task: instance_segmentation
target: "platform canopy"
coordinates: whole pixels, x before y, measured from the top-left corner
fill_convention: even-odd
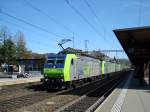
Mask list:
[[[132,28],[120,29],[114,30],[114,32],[120,43],[128,56],[130,60],[133,65],[137,65],[142,64],[146,62],[150,61],[150,26],[148,27],[144,27]]]

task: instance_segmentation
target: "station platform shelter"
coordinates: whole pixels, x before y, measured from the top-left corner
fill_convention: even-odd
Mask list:
[[[150,27],[137,27],[139,28],[134,28],[120,29],[114,30],[114,32],[119,41],[130,60],[133,66],[133,70],[132,71],[122,82],[106,99],[96,110],[95,112],[150,112]]]

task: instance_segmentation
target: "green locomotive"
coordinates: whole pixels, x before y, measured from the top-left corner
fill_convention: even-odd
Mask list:
[[[120,66],[122,65],[115,63],[103,61],[98,60],[100,59],[90,58],[92,57],[83,56],[75,54],[64,54],[62,55],[52,55],[48,56],[48,57],[45,64],[44,65],[44,80],[43,78],[44,83],[45,83],[50,86],[62,87],[62,85],[67,84],[73,83],[74,82],[78,83],[81,80],[92,80],[96,77],[100,76],[113,72],[119,71],[125,68]]]

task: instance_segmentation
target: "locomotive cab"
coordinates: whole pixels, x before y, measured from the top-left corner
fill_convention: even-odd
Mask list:
[[[45,64],[44,65],[44,77],[47,78],[63,78],[63,74],[65,73],[63,73],[65,61],[66,55],[58,56],[60,55],[55,55],[53,56],[49,56],[47,59]]]

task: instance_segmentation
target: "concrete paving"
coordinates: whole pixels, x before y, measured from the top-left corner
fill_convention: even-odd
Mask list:
[[[37,82],[41,80],[42,76],[40,77],[26,78],[17,78],[13,79],[11,78],[4,78],[0,79],[0,87],[8,85],[11,85],[24,83]]]
[[[130,81],[130,83],[128,87],[122,86],[123,84],[118,86],[112,93],[113,94],[109,95],[107,99],[99,106],[95,112],[150,112],[150,87],[146,86],[140,86],[138,79],[137,79],[133,77]],[[124,90],[128,90],[127,91],[125,94]],[[124,82],[124,84],[125,86],[126,82]]]

